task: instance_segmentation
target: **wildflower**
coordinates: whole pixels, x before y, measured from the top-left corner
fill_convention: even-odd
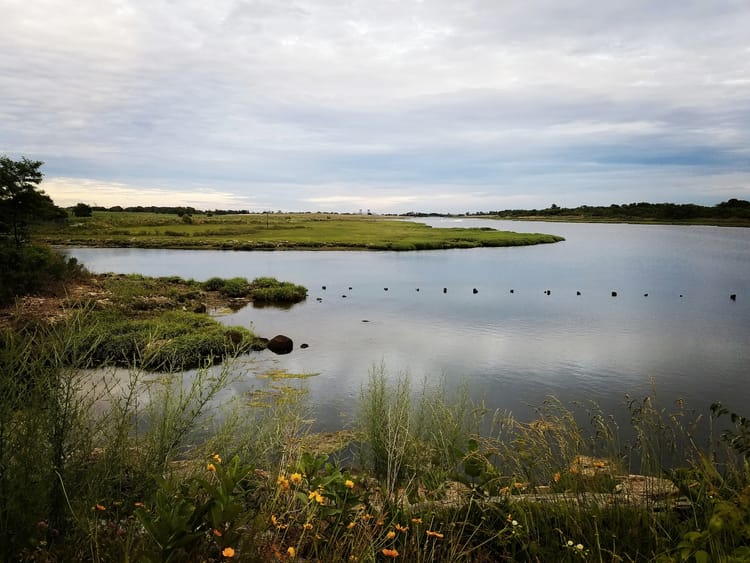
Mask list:
[[[409,529],[408,528],[407,526],[402,526],[397,523],[395,526],[396,529],[401,532],[405,532]]]
[[[417,524],[421,524],[423,523],[421,518],[413,518],[412,517],[411,522]]]
[[[212,463],[208,463],[207,466],[207,470],[212,473],[214,473],[216,472],[216,468],[214,464]]]
[[[313,527],[314,526],[310,523],[308,522],[303,525],[303,529],[308,531],[312,529]]]
[[[97,503],[94,507],[94,510],[103,511],[105,511],[106,510],[105,506],[102,505]]]
[[[511,523],[514,527],[519,525],[518,521],[514,519]]]
[[[145,508],[145,504],[142,502],[135,502],[134,505],[137,508]]]
[[[572,547],[574,545],[572,540],[568,540],[567,543],[567,545],[568,547]]]
[[[554,475],[554,482],[559,482],[561,477],[561,476],[560,472],[556,472]]]
[[[500,489],[500,494],[508,494],[510,490],[508,486],[506,486]]]
[[[222,555],[227,558],[233,558],[235,554],[235,550],[231,547],[227,547],[222,550]]]
[[[299,473],[292,473],[289,478],[290,482],[295,485],[299,485],[302,481],[302,475]]]
[[[518,482],[516,482],[513,484],[514,488],[521,490],[525,489],[526,485],[524,483]]]
[[[274,514],[271,517],[271,521],[274,526],[282,530],[286,528],[287,526],[279,521]]]
[[[353,529],[355,527],[356,523],[353,521],[346,526],[347,529]]]
[[[212,531],[213,535],[216,537],[220,537],[223,535],[221,531],[215,528]]]
[[[397,534],[393,531],[389,531],[386,535],[386,539],[393,539],[396,535]]]
[[[383,550],[382,548],[382,553],[385,557],[392,558],[396,558],[399,556],[399,552],[395,549],[390,549],[384,548]]]
[[[212,459],[218,463],[220,464],[222,463],[222,459],[220,455],[216,453],[215,452],[212,456]]]
[[[434,537],[438,539],[442,539],[444,538],[444,534],[438,532],[427,530],[426,533],[428,537]]]
[[[576,550],[581,551],[585,550],[584,549],[584,546],[580,543],[575,546]]]
[[[317,491],[311,491],[308,497],[311,500],[315,500],[317,503],[322,505],[324,503],[324,499],[321,494]]]
[[[289,480],[287,479],[282,475],[280,475],[277,479],[277,483],[282,491],[286,491],[289,490]]]
[[[355,485],[353,481],[348,479],[345,482],[345,487],[349,489],[353,489]]]
[[[296,551],[294,547],[290,546],[287,550],[287,553],[290,558],[294,558],[296,554]]]

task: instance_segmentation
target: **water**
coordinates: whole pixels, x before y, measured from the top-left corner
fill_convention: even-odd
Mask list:
[[[626,395],[638,397],[653,392],[666,404],[680,398],[702,413],[717,400],[740,412],[746,412],[750,391],[747,380],[750,357],[750,229],[704,227],[536,223],[435,219],[426,221],[435,226],[488,226],[507,230],[554,233],[567,237],[562,243],[529,247],[416,252],[250,252],[77,248],[68,250],[92,271],[182,276],[188,278],[273,276],[305,285],[310,290],[308,300],[287,310],[249,307],[220,319],[227,324],[249,326],[262,336],[288,335],[296,342],[293,354],[278,357],[267,351],[248,357],[237,394],[267,384],[255,376],[271,368],[319,375],[293,384],[306,388],[320,429],[335,429],[346,423],[371,368],[382,363],[391,374],[407,371],[414,380],[454,387],[465,384],[473,398],[525,417],[550,394],[566,402],[595,400],[609,413],[621,408]]]

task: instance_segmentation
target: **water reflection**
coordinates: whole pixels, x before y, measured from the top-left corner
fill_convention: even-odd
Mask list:
[[[739,409],[750,400],[746,379],[750,356],[750,237],[749,229],[628,225],[540,224],[485,221],[473,224],[533,232],[549,232],[567,237],[564,243],[532,247],[414,252],[266,252],[260,253],[118,249],[73,249],[71,253],[93,270],[191,277],[273,276],[310,287],[307,301],[287,309],[248,307],[222,317],[222,322],[247,326],[264,336],[289,335],[295,342],[295,352],[282,358],[267,352],[254,356],[246,380],[235,388],[239,392],[259,384],[252,375],[272,367],[294,372],[321,372],[305,382],[321,428],[338,427],[351,410],[371,367],[382,362],[393,374],[407,370],[415,380],[456,387],[466,382],[474,398],[521,415],[552,393],[564,401],[595,399],[607,410],[621,408],[625,395],[639,396],[654,390],[667,402],[683,397],[700,410],[717,400]]]

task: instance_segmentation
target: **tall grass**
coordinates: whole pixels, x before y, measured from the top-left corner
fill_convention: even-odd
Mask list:
[[[53,327],[28,325],[25,332],[0,332],[0,560],[69,561],[297,560],[514,561],[750,561],[750,470],[747,459],[747,419],[720,406],[701,418],[679,403],[663,406],[652,396],[627,402],[631,423],[624,429],[594,405],[566,405],[552,398],[539,405],[534,420],[523,421],[471,401],[465,389],[452,390],[426,381],[416,386],[407,374],[389,374],[383,365],[374,367],[360,394],[357,462],[308,449],[310,421],[304,401],[283,401],[270,408],[254,408],[247,397],[232,395],[232,384],[238,376],[230,357],[219,367],[155,376],[134,367],[89,371],[95,328],[84,311]],[[709,440],[698,439],[702,425],[710,426]]]

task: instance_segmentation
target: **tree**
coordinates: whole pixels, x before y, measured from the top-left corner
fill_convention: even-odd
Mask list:
[[[91,217],[93,211],[91,206],[84,203],[79,203],[74,206],[72,210],[73,214],[77,217]]]
[[[4,234],[11,237],[18,247],[25,241],[29,224],[36,221],[66,217],[68,213],[54,205],[50,197],[38,187],[44,176],[39,168],[44,164],[40,161],[34,161],[24,157],[20,161],[15,161],[3,154],[0,158],[0,235]]]

